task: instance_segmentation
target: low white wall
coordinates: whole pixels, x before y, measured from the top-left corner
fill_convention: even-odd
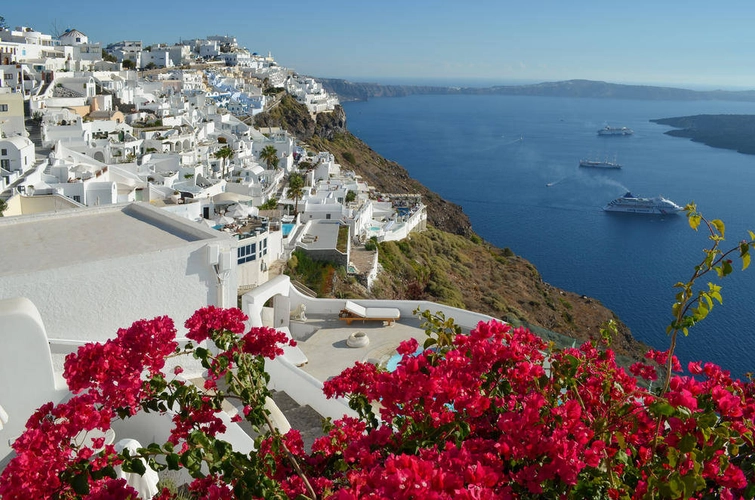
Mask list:
[[[365,307],[394,308],[399,309],[402,318],[415,317],[414,310],[429,310],[434,313],[441,312],[448,318],[453,318],[456,323],[463,328],[472,329],[481,321],[485,322],[495,319],[491,316],[429,301],[393,300],[364,300],[360,299],[351,301]],[[306,306],[307,314],[330,314],[337,315],[345,306],[346,299],[320,299],[307,297],[292,287],[289,294],[292,311],[302,303]]]
[[[308,405],[325,418],[339,419],[345,416],[357,417],[356,413],[348,407],[346,400],[341,398],[331,399],[326,399],[322,392],[323,384],[315,378],[296,367],[281,357],[271,360],[265,360],[265,369],[270,375],[269,389],[285,392],[300,405]]]

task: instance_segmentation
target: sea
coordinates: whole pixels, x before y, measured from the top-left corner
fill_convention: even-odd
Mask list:
[[[724,249],[748,237],[748,230],[755,230],[755,157],[663,134],[671,128],[653,123],[650,119],[703,114],[755,114],[755,103],[720,101],[655,101],[517,96],[420,95],[344,103],[349,130],[385,157],[404,166],[413,177],[448,200],[462,206],[479,236],[499,247],[507,247],[534,264],[546,283],[597,299],[627,324],[636,338],[661,351],[670,346],[666,328],[672,320],[671,309],[676,291],[673,284],[690,279],[710,242],[706,229],[691,230],[685,215],[659,216],[606,213],[601,207],[627,192],[646,197],[661,195],[682,206],[693,201],[705,218],[722,220],[726,226]],[[685,367],[688,361],[714,362],[738,377],[755,370],[755,267],[743,271],[735,257],[733,274],[722,279],[710,274],[698,282],[706,288],[709,281],[722,287],[723,302],[678,341],[677,354]],[[578,167],[580,159],[615,159],[624,168],[607,171]],[[632,128],[632,136],[602,137],[595,132],[606,125]]]

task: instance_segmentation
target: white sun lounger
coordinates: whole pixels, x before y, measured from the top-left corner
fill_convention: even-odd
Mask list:
[[[365,307],[348,300],[347,299],[344,309],[340,311],[339,318],[345,321],[350,325],[352,321],[356,320],[369,321],[383,321],[391,324],[400,318],[400,311],[396,308],[381,308]]]

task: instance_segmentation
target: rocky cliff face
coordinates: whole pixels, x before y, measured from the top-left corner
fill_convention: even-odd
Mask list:
[[[421,193],[428,208],[428,216],[430,223],[442,230],[462,235],[471,235],[471,222],[458,205],[446,201],[411,177],[403,167],[382,157],[349,132],[346,127],[346,115],[340,106],[332,113],[318,113],[316,121],[311,118],[305,106],[286,95],[278,105],[269,112],[255,116],[255,127],[282,127],[295,134],[297,138],[307,143],[315,150],[328,151],[333,154],[341,165],[356,172],[371,186],[383,193]]]
[[[638,358],[647,347],[634,340],[628,328],[609,310],[593,299],[555,288],[543,282],[533,264],[505,249],[500,249],[487,244],[473,232],[469,219],[459,206],[446,201],[411,177],[403,167],[382,157],[346,130],[346,116],[340,108],[333,113],[318,115],[317,120],[312,120],[304,106],[297,103],[291,98],[284,98],[276,109],[255,117],[255,125],[283,127],[294,133],[316,151],[330,151],[345,168],[353,170],[378,191],[388,193],[421,193],[428,208],[428,219],[433,229],[402,242],[381,244],[380,260],[385,270],[374,292],[355,287],[345,286],[338,291],[342,296],[433,300],[502,318],[515,324],[520,323],[562,333],[579,340],[596,339],[604,322],[612,318],[618,322],[618,334],[613,345],[618,353]]]

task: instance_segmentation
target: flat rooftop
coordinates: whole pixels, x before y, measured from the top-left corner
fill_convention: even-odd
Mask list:
[[[0,277],[68,266],[74,264],[148,253],[184,245],[190,242],[229,237],[207,227],[178,217],[145,204],[127,204],[37,215],[0,218],[0,253],[3,257],[4,266],[0,266]]]
[[[323,250],[334,249],[337,245],[340,224],[337,223],[317,221],[310,225],[306,233],[300,238],[299,242],[306,246],[307,249],[314,250]]]

